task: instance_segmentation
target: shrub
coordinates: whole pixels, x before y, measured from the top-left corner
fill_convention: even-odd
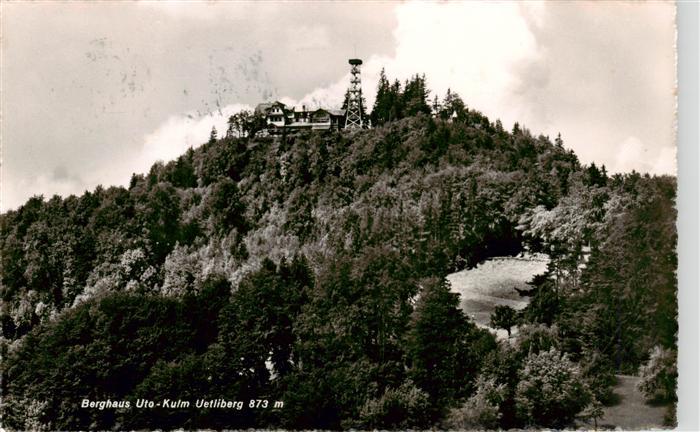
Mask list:
[[[558,329],[556,325],[550,327],[539,323],[524,325],[520,327],[516,345],[518,351],[523,357],[529,354],[535,354],[548,351],[553,348],[559,350],[560,348],[560,342],[558,338]]]
[[[603,404],[607,404],[613,402],[613,387],[616,381],[614,366],[610,360],[596,351],[592,351],[585,354],[581,363],[583,375],[586,379],[592,392],[594,397]]]
[[[466,430],[477,429],[495,429],[499,427],[499,422],[502,416],[499,407],[506,395],[506,388],[504,384],[497,385],[494,378],[485,379],[481,375],[477,382],[477,392],[469,398],[464,405],[458,408],[451,410],[445,422],[445,427],[448,429]]]
[[[429,420],[428,414],[430,407],[428,394],[417,387],[410,380],[397,388],[388,388],[381,397],[368,400],[361,409],[360,416],[360,422],[364,428],[370,429],[379,428],[393,429],[424,428],[428,426]]]
[[[642,379],[639,384],[639,389],[645,396],[648,400],[661,401],[676,401],[676,390],[677,376],[676,351],[657,346],[652,349],[648,362],[640,368],[640,375]]]
[[[519,375],[520,381],[517,385],[515,399],[518,416],[527,425],[559,428],[570,424],[578,413],[588,405],[591,399],[591,394],[578,366],[569,360],[567,356],[552,348],[548,351],[530,355],[525,359],[523,368]]]

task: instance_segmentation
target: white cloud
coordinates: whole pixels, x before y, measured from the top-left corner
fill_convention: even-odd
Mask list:
[[[521,6],[515,3],[451,2],[447,3],[417,2],[400,4],[396,10],[399,25],[394,32],[397,45],[394,57],[372,56],[365,60],[362,70],[363,91],[370,109],[373,103],[380,70],[384,67],[389,79],[398,79],[403,82],[412,75],[425,73],[430,89],[442,97],[448,88],[458,92],[471,106],[489,115],[511,123],[517,120],[517,110],[506,102],[512,87],[517,84],[517,76],[512,73],[515,66],[524,60],[537,55],[534,37],[530,31]],[[339,106],[349,82],[349,72],[334,84],[316,89],[302,98],[307,104]],[[537,6],[527,8],[529,14],[537,14]]]
[[[676,174],[677,170],[677,147],[664,147],[660,149],[657,159],[653,165],[651,173],[656,174]]]
[[[610,172],[628,172],[634,170],[656,174],[676,174],[675,148],[666,144],[651,146],[634,134],[615,142],[621,131],[612,131],[607,112],[596,109],[603,102],[613,105],[616,101],[607,99],[610,95],[601,89],[601,83],[592,81],[577,83],[575,77],[568,75],[555,77],[558,83],[565,82],[574,89],[581,87],[574,96],[562,94],[562,109],[558,111],[557,102],[536,95],[550,89],[552,71],[569,72],[556,69],[550,62],[560,60],[552,57],[546,40],[538,41],[534,32],[548,18],[544,3],[484,2],[411,2],[398,5],[395,12],[398,24],[394,32],[396,43],[395,56],[372,55],[364,60],[362,71],[363,91],[370,110],[373,103],[380,72],[383,67],[389,79],[404,81],[412,75],[425,73],[430,89],[441,98],[449,87],[460,94],[470,108],[482,111],[492,119],[500,118],[507,129],[517,120],[535,134],[544,133],[553,136],[561,130],[566,147],[573,148],[584,163],[605,164]],[[153,160],[174,158],[193,143],[203,142],[208,136],[213,121],[209,117],[195,121],[180,115],[172,118],[147,138],[141,158],[141,171],[147,170]],[[288,97],[278,99],[289,105],[340,107],[351,76],[348,72],[332,84],[314,89],[298,100]],[[322,27],[305,27],[297,32],[306,40],[326,41],[327,35]],[[588,105],[580,91],[590,92]],[[602,74],[598,81],[605,81],[608,77]]]
[[[616,146],[618,150],[615,158],[615,162],[610,168],[610,172],[615,173],[622,173],[634,170],[638,172],[654,174],[667,174],[676,172],[676,148],[672,147],[651,148],[636,136],[630,136]]]
[[[220,138],[224,135],[227,128],[227,121],[230,116],[244,109],[251,110],[250,106],[242,104],[234,104],[223,107],[220,111],[199,117],[193,112],[171,117],[155,130],[144,137],[142,149],[130,158],[114,161],[109,170],[102,170],[98,172],[86,173],[83,179],[53,175],[42,175],[29,179],[22,179],[16,184],[1,188],[2,212],[19,207],[27,198],[26,191],[36,191],[47,199],[54,195],[67,196],[71,194],[80,194],[87,189],[92,189],[101,184],[106,186],[117,185],[127,185],[133,173],[146,173],[155,162],[160,161],[168,162],[178,157],[191,147],[195,148],[206,142],[213,126],[217,129]]]
[[[655,174],[676,174],[676,166],[672,127],[673,88],[672,41],[672,9],[662,4],[645,3],[635,6],[576,4],[453,2],[402,3],[396,9],[398,25],[394,32],[396,47],[395,56],[372,56],[365,60],[362,72],[363,88],[369,109],[373,103],[380,70],[384,67],[389,78],[403,81],[416,73],[425,73],[429,88],[440,97],[450,88],[460,94],[470,108],[480,110],[493,120],[500,119],[508,129],[516,120],[536,134],[543,133],[553,137],[561,131],[566,146],[573,149],[583,163],[605,164],[611,172],[640,171]],[[347,74],[333,84],[315,89],[302,98],[307,104],[338,106],[350,80]],[[648,35],[654,50],[627,34],[627,30]],[[655,28],[657,36],[650,36],[645,31],[648,25]],[[626,16],[623,26],[616,17]],[[587,28],[595,24],[598,31]]]
[[[166,161],[173,160],[182,154],[190,147],[195,148],[207,141],[213,126],[218,130],[219,138],[223,136],[227,128],[227,121],[230,116],[244,109],[251,110],[250,106],[242,104],[229,105],[214,113],[200,117],[194,117],[194,113],[171,117],[157,129],[144,138],[144,144],[136,162],[128,165],[137,172],[146,172],[154,162],[159,160]]]
[[[322,48],[326,48],[330,46],[330,36],[326,27],[316,26],[308,26],[305,25],[297,27],[289,28],[285,35],[286,42],[291,50],[297,51],[318,49]]]
[[[650,170],[650,165],[647,160],[648,158],[648,150],[645,149],[641,140],[634,136],[630,136],[618,145],[619,149],[615,161],[615,166],[611,167],[612,172],[618,172],[631,171],[633,168],[644,172]]]
[[[57,178],[53,175],[42,174],[35,177],[30,181],[26,179],[20,179],[9,187],[5,185],[0,188],[0,200],[2,213],[9,209],[16,208],[25,202],[30,196],[43,194],[46,199],[50,199],[53,195],[66,196],[80,193],[84,190],[83,183],[78,178]],[[35,193],[27,193],[27,191],[40,191]]]

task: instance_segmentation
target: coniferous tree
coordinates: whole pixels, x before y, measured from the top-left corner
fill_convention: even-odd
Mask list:
[[[416,74],[409,80],[405,84],[403,93],[401,95],[401,105],[403,109],[401,111],[402,116],[414,116],[420,113],[430,114],[430,107],[428,104],[428,92],[424,75],[420,76]]]
[[[441,109],[441,105],[438,98],[438,97],[437,93],[434,97],[431,108],[432,108],[432,113],[435,117],[439,115]]]
[[[390,87],[388,101],[389,99],[389,108],[387,118],[388,121],[391,121],[403,118],[404,110],[404,106],[403,101],[404,101],[401,83],[398,79],[395,79],[393,83]]]
[[[440,112],[440,117],[443,119],[449,119],[455,116],[460,120],[464,120],[466,117],[466,106],[460,96],[449,88],[448,89],[442,103],[442,108]]]
[[[375,101],[371,114],[372,124],[379,125],[389,120],[389,114],[391,102],[390,87],[389,81],[387,79],[384,68],[381,69]]]
[[[561,133],[558,133],[556,138],[555,141],[555,145],[560,148],[563,148],[563,141],[561,137]]]
[[[448,284],[443,280],[432,279],[425,282],[416,306],[408,336],[407,349],[411,364],[411,376],[416,384],[430,395],[435,404],[442,407],[454,398],[463,396],[473,383],[477,371],[485,340],[479,342],[480,336],[474,325],[470,323],[458,306],[459,302],[457,294],[450,291]]]

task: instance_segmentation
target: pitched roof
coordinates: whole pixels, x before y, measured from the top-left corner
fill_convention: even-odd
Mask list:
[[[320,111],[328,113],[335,116],[341,116],[345,115],[345,110],[339,109],[319,108],[311,112],[315,113]]]
[[[268,102],[260,103],[256,106],[255,111],[257,113],[264,113],[274,106],[281,106],[284,110],[288,109],[286,105],[283,103],[279,101],[275,101],[271,102]]]
[[[256,106],[255,111],[257,113],[262,113],[264,112],[272,106],[272,103],[260,103]]]

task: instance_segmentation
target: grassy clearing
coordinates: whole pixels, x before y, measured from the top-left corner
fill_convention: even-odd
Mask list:
[[[621,429],[626,431],[656,429],[661,428],[668,405],[654,405],[646,403],[644,397],[637,388],[640,378],[635,376],[623,375],[617,375],[617,383],[614,388],[614,394],[617,399],[616,403],[609,407],[605,407],[603,417],[597,421],[598,429]],[[581,424],[583,428],[593,429],[593,421]]]
[[[520,296],[515,289],[529,289],[528,283],[534,276],[545,272],[549,261],[547,255],[535,254],[522,257],[495,257],[480,264],[475,268],[453,273],[447,276],[453,291],[459,293],[461,298],[460,305],[463,310],[479,327],[488,328],[496,332],[499,338],[508,336],[504,330],[494,330],[489,326],[490,316],[496,306],[501,305],[507,305],[519,310],[526,306],[529,298]]]

